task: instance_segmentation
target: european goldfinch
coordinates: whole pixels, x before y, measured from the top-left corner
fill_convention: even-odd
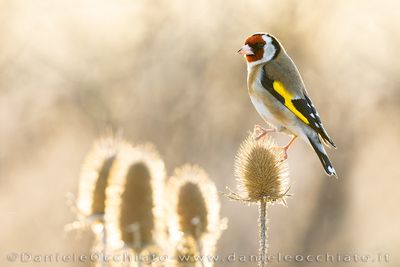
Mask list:
[[[264,129],[263,127],[256,125],[255,132],[262,132],[255,139],[259,139],[269,132],[284,132],[292,136],[291,141],[283,148],[287,158],[287,151],[290,146],[298,136],[311,145],[317,154],[327,174],[337,176],[334,168],[328,157],[323,144],[336,148],[336,146],[324,128],[318,113],[310,98],[307,93],[305,86],[298,70],[291,58],[289,57],[283,47],[275,37],[266,33],[256,33],[246,39],[245,44],[238,52],[244,55],[247,62],[247,82],[248,90],[251,100],[257,111],[261,116],[273,129]]]

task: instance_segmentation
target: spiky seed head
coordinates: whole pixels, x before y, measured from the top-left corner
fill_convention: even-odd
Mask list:
[[[121,237],[124,242],[130,244],[134,244],[134,236],[136,235],[141,239],[143,243],[149,243],[152,238],[152,230],[154,227],[153,204],[151,182],[151,177],[147,166],[142,162],[138,162],[130,165],[126,175],[125,187],[123,192],[121,195],[121,205],[120,207],[121,211],[119,224],[121,229],[125,229],[125,231],[121,231]]]
[[[204,197],[198,185],[192,182],[187,182],[182,185],[179,190],[178,195],[177,211],[179,215],[179,224],[180,228],[184,233],[189,234],[197,238],[200,238],[202,234],[206,232],[208,223],[207,220],[207,209]]]
[[[211,255],[214,251],[216,242],[219,238],[221,233],[220,207],[220,203],[215,185],[208,177],[205,171],[197,166],[185,165],[175,170],[173,175],[168,182],[168,196],[170,197],[169,206],[169,231],[171,235],[172,242],[178,244],[183,236],[189,235],[202,244],[202,249],[204,254]]]
[[[109,136],[103,137],[96,139],[91,149],[88,153],[83,164],[79,182],[79,189],[77,205],[80,215],[88,217],[94,215],[100,215],[104,214],[105,208],[105,193],[111,168],[115,161],[118,151],[124,147],[128,146],[127,143],[119,138]]]
[[[278,148],[270,136],[256,141],[250,134],[241,145],[235,159],[235,174],[238,178],[240,195],[243,200],[254,202],[258,202],[263,199],[269,202],[284,200],[288,189],[288,166],[287,162],[284,158],[284,154],[282,149]]]
[[[158,244],[164,239],[165,229],[165,224],[163,202],[165,175],[165,169],[164,164],[158,153],[151,145],[142,145],[140,146],[126,148],[119,153],[115,164],[112,169],[107,190],[106,213],[105,217],[106,229],[109,236],[109,242],[111,247],[117,248],[124,245],[134,248],[137,252],[147,245]]]

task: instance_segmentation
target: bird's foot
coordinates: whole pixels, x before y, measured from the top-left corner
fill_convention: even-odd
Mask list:
[[[266,133],[276,132],[277,130],[273,128],[271,128],[267,129],[263,127],[258,124],[254,125],[253,136],[256,141],[266,136],[268,134]]]
[[[283,161],[287,160],[288,156],[288,150],[292,144],[293,144],[297,137],[298,136],[293,136],[291,140],[290,140],[288,144],[282,147],[279,148],[282,149],[284,154],[283,157],[282,161]]]

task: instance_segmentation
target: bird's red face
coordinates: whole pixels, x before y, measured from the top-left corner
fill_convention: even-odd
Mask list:
[[[266,42],[263,38],[263,34],[254,34],[246,39],[245,44],[238,52],[239,53],[245,55],[246,61],[250,63],[250,62],[254,62],[262,59],[264,55],[264,47],[266,43]]]

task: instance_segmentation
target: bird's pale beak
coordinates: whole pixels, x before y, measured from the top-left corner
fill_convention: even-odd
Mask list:
[[[250,46],[249,45],[245,45],[237,51],[239,52],[237,53],[244,55],[255,55]]]

